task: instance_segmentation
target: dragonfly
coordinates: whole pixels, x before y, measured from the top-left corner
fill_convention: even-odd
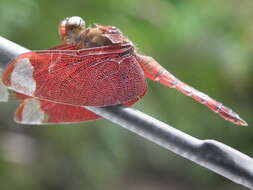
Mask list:
[[[4,86],[15,92],[15,96],[20,102],[14,117],[16,122],[26,124],[56,124],[82,122],[98,119],[102,117],[86,109],[85,106],[96,106],[101,107],[122,104],[127,106],[131,106],[145,96],[147,89],[146,77],[160,83],[168,87],[173,88],[200,103],[219,115],[224,119],[241,126],[247,126],[247,123],[236,113],[229,108],[204,93],[199,91],[178,79],[163,67],[152,57],[140,54],[134,44],[116,26],[106,26],[95,24],[91,27],[87,27],[85,21],[80,17],[74,16],[63,19],[59,25],[59,35],[63,43],[47,50],[33,51],[19,55],[8,64],[2,75],[2,81]]]

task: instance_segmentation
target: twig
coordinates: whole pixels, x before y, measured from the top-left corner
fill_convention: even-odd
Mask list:
[[[111,106],[107,107],[84,107],[123,127],[177,154],[192,161],[217,173],[229,179],[234,182],[242,185],[251,189],[253,189],[253,159],[246,155],[226,145],[214,140],[200,140],[182,132],[150,116],[132,108],[121,106]],[[3,66],[16,56],[29,50],[22,47],[0,36],[0,64]]]

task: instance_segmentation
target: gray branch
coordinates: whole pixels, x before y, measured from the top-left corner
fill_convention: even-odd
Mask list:
[[[86,108],[123,127],[128,130],[153,142],[181,156],[194,162],[219,174],[229,179],[234,182],[242,185],[251,189],[253,189],[253,159],[246,155],[226,145],[214,140],[201,140],[184,133],[146,114],[132,108],[121,106],[95,107],[87,107]],[[16,56],[29,50],[22,47],[0,36],[0,62],[1,66],[5,65]]]

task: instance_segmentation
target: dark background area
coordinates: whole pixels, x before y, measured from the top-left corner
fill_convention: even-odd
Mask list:
[[[88,25],[95,23],[106,25],[113,25],[121,29],[136,45],[140,52],[153,57],[172,73],[182,80],[201,90],[235,110],[248,122],[250,127],[238,127],[225,121],[201,105],[173,90],[149,80],[149,93],[134,107],[157,118],[185,132],[202,139],[215,139],[235,148],[253,157],[252,145],[253,141],[252,119],[253,93],[252,83],[253,79],[253,2],[249,0],[214,0],[210,1],[196,0],[110,0],[106,1],[92,0],[61,1],[41,0],[0,0],[0,35],[9,39],[27,48],[35,50],[48,48],[60,43],[57,33],[59,21],[68,16],[80,16],[85,19]],[[66,190],[77,190],[81,189],[98,190],[113,189],[130,190],[191,190],[210,189],[223,190],[227,189],[236,190],[246,189],[236,184],[137,136],[126,130],[103,119],[92,122],[59,126],[24,126],[16,124],[12,119],[17,103],[13,102],[0,104],[0,189],[51,190],[57,189]]]

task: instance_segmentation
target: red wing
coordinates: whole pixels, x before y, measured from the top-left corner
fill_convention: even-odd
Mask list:
[[[2,71],[0,68],[0,102],[8,102],[9,99],[13,97],[15,97],[15,99],[17,99],[21,102],[26,99],[30,97],[29,96],[16,92],[12,91],[8,91],[8,88],[3,84],[2,79]]]
[[[59,104],[47,101],[44,101],[33,98],[28,98],[24,100],[22,104],[20,104],[16,111],[14,120],[19,123],[26,124],[34,124],[38,125],[45,124],[60,124],[75,123],[88,121],[95,120],[101,118],[101,117],[86,109],[81,107]]]
[[[76,123],[90,121],[102,118],[102,117],[84,108],[85,107],[67,105],[55,103],[43,100],[36,99],[31,97],[28,97],[18,93],[16,97],[23,102],[19,106],[16,111],[14,120],[19,123],[32,125],[55,124],[63,124]],[[135,99],[125,103],[125,105],[130,106],[137,102],[140,99]],[[140,96],[143,97],[145,92]]]
[[[79,47],[75,45],[61,44],[56,46],[55,46],[48,49],[49,50],[76,50],[81,49]]]
[[[146,91],[146,83],[144,74],[134,55],[130,53],[131,45],[115,45],[101,47],[76,50],[49,50],[33,52],[29,52],[19,56],[9,64],[4,73],[3,80],[4,84],[13,90],[29,96],[32,96],[40,99],[73,105],[105,106],[123,103],[137,98]]]

